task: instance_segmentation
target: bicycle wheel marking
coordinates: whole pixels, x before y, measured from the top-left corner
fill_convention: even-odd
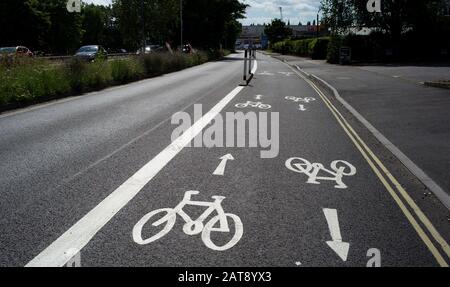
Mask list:
[[[288,169],[294,172],[307,175],[308,177],[307,183],[312,184],[320,184],[319,180],[330,181],[336,181],[335,189],[347,189],[348,187],[343,181],[343,176],[354,176],[357,172],[356,168],[351,164],[345,161],[341,160],[337,160],[332,162],[329,169],[325,168],[324,164],[316,163],[312,163],[305,159],[297,157],[287,159],[285,165]],[[325,173],[331,175],[327,177],[323,176],[319,176],[319,172]]]
[[[183,229],[184,233],[191,236],[201,234],[201,238],[207,248],[217,251],[225,251],[233,247],[239,242],[243,235],[243,225],[241,220],[237,215],[229,213],[225,213],[221,204],[225,197],[221,196],[212,196],[213,202],[192,201],[191,197],[200,193],[197,191],[187,191],[184,196],[183,200],[174,208],[166,208],[155,210],[142,217],[134,227],[132,233],[134,241],[140,245],[147,245],[160,239],[169,233],[175,225],[178,214],[185,222]],[[156,234],[146,239],[142,238],[142,228],[156,215],[161,213],[167,213],[162,218],[152,223],[154,227],[164,226],[162,230]],[[216,245],[211,239],[211,232],[229,233],[231,231],[228,219],[231,219],[231,223],[234,227],[234,234],[231,240],[222,246]],[[188,206],[196,206],[207,207],[207,209],[197,220],[192,220],[190,216],[183,211],[183,207]],[[213,217],[205,223],[204,222],[216,211],[217,215]]]

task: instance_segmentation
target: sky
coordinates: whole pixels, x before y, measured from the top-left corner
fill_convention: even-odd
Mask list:
[[[319,10],[320,0],[239,0],[242,2],[249,4],[251,7],[247,9],[247,18],[240,21],[244,24],[244,25],[270,23],[271,19],[281,17],[279,7],[283,7],[283,18],[286,22],[289,20],[291,24],[297,24],[301,21],[304,25],[308,21],[313,21],[316,17],[318,10]],[[101,4],[106,5],[111,3],[111,0],[85,0],[82,2]]]

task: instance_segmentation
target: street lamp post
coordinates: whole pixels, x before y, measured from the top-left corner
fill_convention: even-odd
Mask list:
[[[181,25],[179,26],[181,26],[180,30],[181,29],[180,33],[181,37],[180,35],[181,40],[180,38],[181,44],[180,42],[181,48],[182,50],[183,48],[183,0],[180,0],[180,21]]]
[[[320,27],[319,24],[319,14],[317,14],[316,30],[316,36],[318,39],[320,34],[319,27]]]

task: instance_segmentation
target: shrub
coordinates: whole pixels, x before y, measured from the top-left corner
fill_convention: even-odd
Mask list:
[[[111,72],[113,81],[119,83],[125,83],[142,78],[144,76],[145,72],[144,66],[141,61],[138,61],[135,57],[130,59],[124,60],[125,59],[111,61],[110,65],[111,67]]]
[[[327,50],[328,44],[330,40],[327,36],[323,38],[312,38],[297,40],[287,40],[276,43],[272,45],[272,50],[279,53],[284,54],[289,54],[296,55],[304,57],[310,57],[314,59],[325,59],[327,54]]]
[[[337,36],[333,36],[332,38],[331,36],[328,46],[327,56],[326,58],[329,63],[335,63],[333,64],[339,63],[339,51],[342,45],[342,41],[341,37]]]
[[[311,58],[314,59],[326,59],[327,55],[327,51],[329,42],[330,42],[330,38],[326,37],[328,38],[319,38],[312,40],[309,44],[309,53]]]

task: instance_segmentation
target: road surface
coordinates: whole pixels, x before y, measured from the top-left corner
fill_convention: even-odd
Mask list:
[[[83,266],[274,266],[299,267],[322,266],[446,266],[450,262],[448,210],[432,195],[424,194],[423,186],[380,144],[341,107],[334,100],[319,92],[294,69],[275,59],[259,54],[257,70],[249,86],[241,87],[242,54],[234,54],[226,59],[156,78],[11,113],[0,116],[0,216],[0,266],[62,266],[75,260]],[[192,138],[210,127],[209,122],[216,116],[239,112],[268,113],[269,119],[280,119],[266,125],[260,118],[259,130],[274,130],[279,124],[279,149],[275,158],[261,158],[262,147],[184,147]],[[175,141],[170,140],[177,125],[171,124],[171,117],[182,110],[194,118],[194,104],[202,104],[203,117],[197,117],[193,126]],[[201,222],[184,223],[200,216],[209,206],[211,213]],[[179,206],[186,194],[191,196],[191,205]]]

